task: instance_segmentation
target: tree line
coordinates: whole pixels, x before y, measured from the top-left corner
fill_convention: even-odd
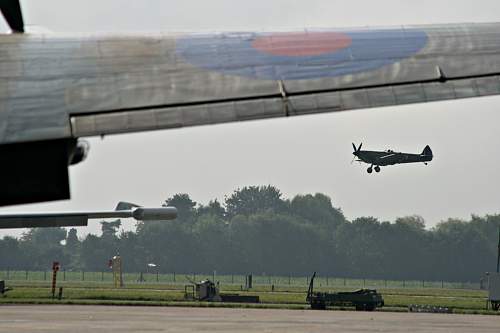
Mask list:
[[[291,199],[284,199],[278,188],[271,186],[250,186],[236,190],[225,198],[223,203],[214,200],[205,205],[195,203],[188,194],[177,194],[166,200],[163,204],[178,207],[178,219],[170,221],[139,222],[135,231],[119,232],[121,220],[101,222],[102,236],[90,234],[83,238],[78,238],[77,229],[49,228],[30,229],[18,239],[7,236],[0,240],[0,270],[49,270],[52,261],[59,261],[65,270],[103,271],[107,269],[108,259],[119,253],[123,259],[125,272],[145,272],[148,263],[155,263],[159,272],[206,273],[215,270],[220,274],[308,275],[314,271],[334,277],[417,280],[477,281],[484,272],[496,270],[496,261],[500,215],[472,216],[469,221],[449,219],[430,229],[426,229],[424,218],[415,215],[398,218],[394,222],[380,221],[374,217],[360,217],[350,221],[346,219],[341,209],[334,206],[330,198],[323,194],[297,195]]]

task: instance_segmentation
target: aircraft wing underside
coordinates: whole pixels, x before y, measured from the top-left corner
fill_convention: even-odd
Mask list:
[[[76,138],[90,136],[309,114],[500,94],[500,23],[363,29],[328,29],[270,33],[165,34],[149,35],[98,36],[32,35],[26,34],[0,35],[0,155],[6,163],[0,164],[0,206],[23,203],[66,199],[70,197],[68,166],[85,159],[87,148]],[[18,7],[3,4],[2,10],[13,30],[22,32],[22,23]]]
[[[189,126],[357,109],[500,94],[500,23],[385,28],[381,29],[329,29],[309,31],[272,33],[243,33],[108,36],[0,35],[0,144],[81,137],[107,134]]]

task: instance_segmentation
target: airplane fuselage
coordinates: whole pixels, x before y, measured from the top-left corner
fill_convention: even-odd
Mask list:
[[[358,158],[362,161],[369,164],[381,166],[385,166],[398,164],[423,162],[424,163],[432,161],[432,156],[428,156],[421,154],[411,154],[398,152],[384,151],[360,151],[358,154]]]

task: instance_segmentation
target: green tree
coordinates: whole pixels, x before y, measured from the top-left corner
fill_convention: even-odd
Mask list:
[[[280,190],[273,186],[270,185],[266,186],[251,186],[236,190],[230,196],[225,199],[226,212],[229,219],[237,215],[243,215],[248,216],[256,213],[270,211],[277,213],[286,211],[287,205],[285,201],[281,199],[282,195]]]
[[[346,223],[340,226],[336,235],[336,245],[342,259],[343,270],[347,272],[351,272],[351,276],[360,278],[369,277],[374,277],[380,274],[380,261],[381,257],[378,245],[380,244],[377,238],[379,233],[380,223],[375,217],[360,217],[350,223]]]
[[[80,261],[81,243],[78,238],[77,233],[77,228],[71,228],[67,234],[66,241],[64,248],[64,252],[69,261],[64,269],[76,270],[83,269]]]
[[[208,213],[198,217],[196,223],[193,227],[193,236],[197,243],[200,254],[205,259],[200,262],[199,268],[201,271],[208,272],[215,270],[219,272],[231,272],[228,268],[228,261],[230,260],[229,243],[230,241],[228,224],[219,216]]]
[[[119,235],[118,251],[121,256],[123,260],[123,269],[127,271],[136,272],[144,272],[146,269],[146,264],[153,261],[148,261],[148,259],[144,245],[140,242],[140,238],[138,234],[131,231],[123,232]]]
[[[15,237],[6,236],[0,240],[0,269],[7,270],[23,269],[27,268],[28,259],[20,246],[19,242]]]
[[[172,197],[167,199],[163,205],[164,206],[172,206],[176,207],[178,212],[178,216],[176,220],[180,223],[188,224],[192,224],[195,222],[196,210],[195,208],[197,204],[196,202],[192,200],[188,194],[176,194]]]
[[[138,231],[138,239],[139,247],[144,249],[145,257],[145,262],[152,262],[159,265],[160,269],[165,271],[181,273],[192,273],[205,259],[202,254],[198,249],[199,247],[196,239],[193,235],[192,226],[187,227],[175,219],[174,221],[152,222],[144,223]]]
[[[130,272],[144,271],[148,263],[156,263],[162,272],[190,273],[216,270],[220,273],[302,275],[317,271],[322,275],[342,277],[425,280],[475,281],[486,271],[495,270],[500,215],[473,216],[468,220],[449,219],[438,224],[435,228],[426,229],[424,219],[416,215],[397,218],[393,223],[380,221],[373,217],[359,217],[350,222],[345,220],[341,210],[334,207],[329,197],[322,194],[296,196],[290,201],[284,200],[279,190],[271,186],[253,186],[237,190],[224,201],[228,211],[216,200],[199,206],[186,194],[176,194],[165,203],[179,208],[179,219],[172,221],[150,221],[138,224],[137,230],[119,233],[120,221],[102,222],[102,236],[88,235],[80,242],[75,228],[67,232],[61,228],[29,230],[20,240],[7,236],[0,240],[0,269],[32,269],[49,270],[52,261],[58,261],[68,268],[95,271],[105,270],[109,259],[118,253],[122,256],[124,270]]]
[[[238,271],[246,270],[260,273],[288,275],[290,273],[301,274],[308,274],[316,268],[318,263],[317,258],[322,258],[321,235],[312,226],[302,223],[299,219],[287,214],[276,214],[269,211],[248,216],[238,215],[230,222],[234,250],[232,252],[240,254],[245,265]]]
[[[197,215],[199,216],[208,215],[212,215],[220,219],[224,219],[226,214],[225,208],[221,205],[217,199],[210,201],[207,206],[205,206],[201,205],[197,210]]]
[[[114,243],[110,246],[108,242],[101,237],[91,234],[89,234],[81,244],[81,261],[85,270],[96,271],[96,272],[103,271],[108,269],[108,262],[111,258],[119,253],[118,248],[116,243]]]
[[[395,220],[395,224],[398,225],[405,226],[417,232],[421,232],[425,231],[425,221],[421,216],[417,215],[411,215],[413,216],[400,217]]]
[[[117,236],[118,229],[119,229],[121,225],[121,221],[120,219],[110,222],[103,221],[99,223],[101,223],[102,237],[105,238],[116,238]]]
[[[298,195],[293,198],[290,205],[291,212],[295,215],[299,216],[312,223],[321,226],[332,228],[334,228],[341,224],[347,222],[341,210],[333,207],[331,200],[328,196],[317,192],[314,196],[310,194],[304,195]]]
[[[52,262],[56,261],[60,262],[63,266],[68,264],[69,260],[64,251],[62,243],[66,238],[67,231],[62,228],[33,228],[22,235],[20,244],[22,249],[26,254],[32,264],[33,269],[42,270],[50,269]]]

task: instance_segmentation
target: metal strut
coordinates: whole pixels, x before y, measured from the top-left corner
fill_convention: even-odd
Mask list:
[[[281,96],[283,105],[283,111],[286,117],[288,117],[290,116],[289,111],[289,100],[285,86],[283,81],[281,80],[277,82],[279,83],[278,84]]]

